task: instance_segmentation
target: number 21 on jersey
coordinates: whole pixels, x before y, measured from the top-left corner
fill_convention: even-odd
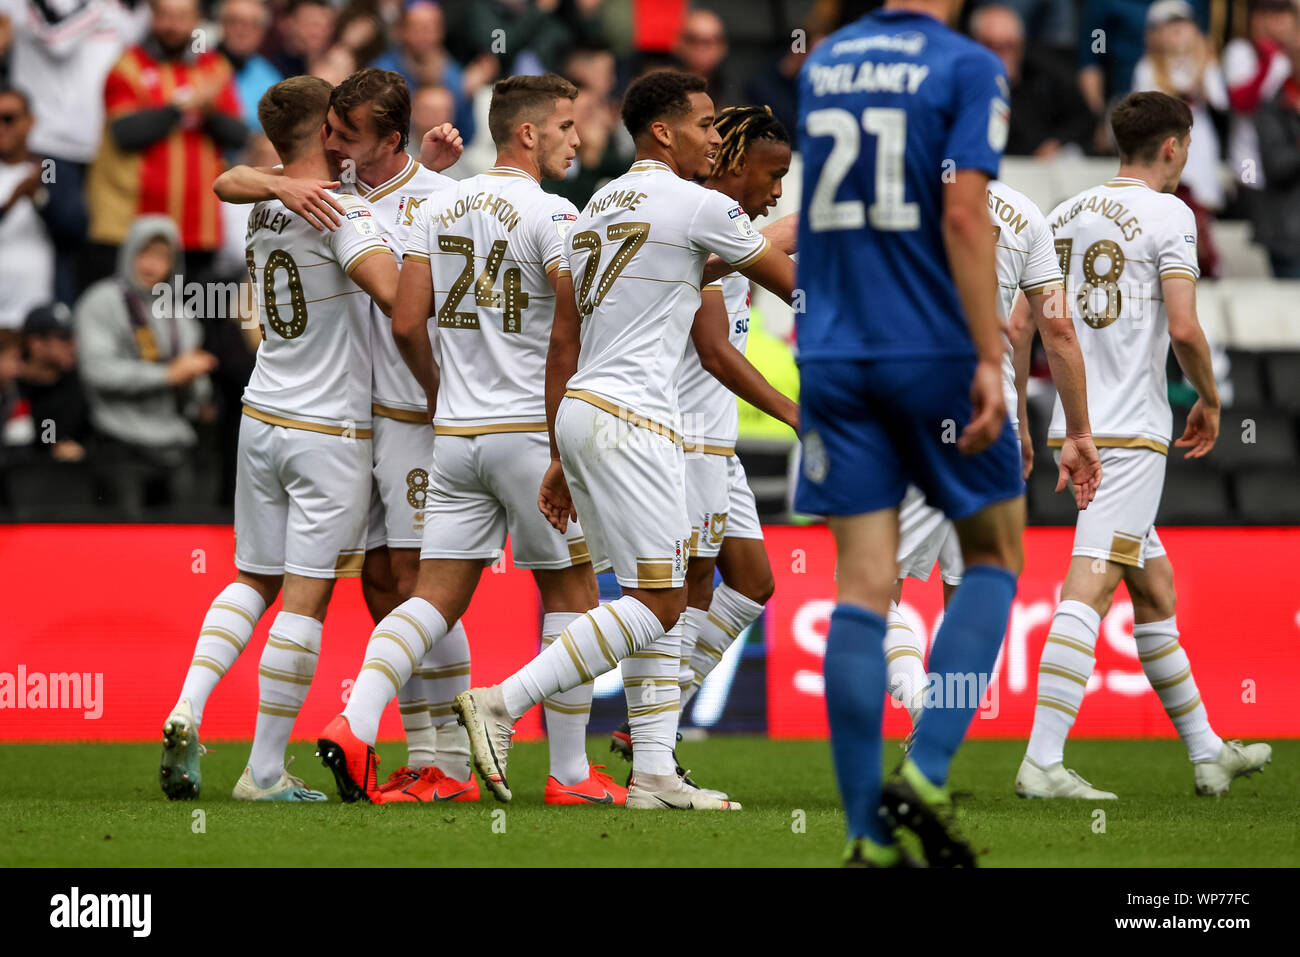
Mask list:
[[[861,129],[876,137],[874,200],[867,208],[861,200],[834,200],[836,193],[862,151],[858,120],[847,109],[832,107],[811,111],[805,119],[809,136],[830,136],[833,142],[808,206],[809,229],[817,232],[863,228],[869,222],[873,228],[885,231],[911,231],[920,226],[919,206],[905,199],[904,151],[906,143],[906,111],[896,108],[866,108],[861,115]]]

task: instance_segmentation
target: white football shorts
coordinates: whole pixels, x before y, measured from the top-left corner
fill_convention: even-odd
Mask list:
[[[572,520],[563,535],[550,525],[537,506],[541,481],[551,461],[548,435],[544,432],[501,432],[473,436],[439,435],[436,440],[429,477],[425,525],[420,559],[473,559],[490,563],[500,557],[508,534],[514,566],[526,569],[563,569],[592,561],[582,526]]]
[[[1154,523],[1162,494],[1167,461],[1164,455],[1150,449],[1101,447],[1099,451],[1103,472],[1103,480],[1088,508],[1078,513],[1072,555],[1106,559],[1119,564],[1142,568],[1148,558],[1162,557],[1166,553],[1155,530]]]
[[[417,413],[420,422],[409,422],[378,415],[373,418],[373,482],[371,494],[366,549],[370,550],[382,547],[415,549],[421,547],[426,517],[425,513],[430,464],[432,460],[435,434],[432,425],[426,422],[427,413]]]
[[[555,424],[556,439],[568,484],[596,569],[609,563],[623,587],[651,589],[681,587],[685,581],[691,525],[686,506],[683,452],[673,440],[660,432],[640,426],[578,398],[567,397],[561,402]]]
[[[235,501],[235,566],[243,571],[271,575],[289,573],[312,578],[357,577],[360,573],[363,558],[371,479],[372,439],[339,436],[270,424],[244,414],[240,423]]]

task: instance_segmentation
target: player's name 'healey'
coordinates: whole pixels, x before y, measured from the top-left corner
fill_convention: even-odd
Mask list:
[[[1118,200],[1110,200],[1094,195],[1075,204],[1051,222],[1050,226],[1054,233],[1077,216],[1086,211],[1098,214],[1114,221],[1126,240],[1131,241],[1137,236],[1141,234],[1142,230],[1137,218],[1124,203]]]
[[[521,222],[521,214],[512,203],[490,192],[483,191],[457,200],[453,205],[449,205],[440,212],[434,214],[443,228],[449,228],[471,211],[481,211],[490,218],[495,216],[501,224],[505,225],[508,231],[512,231]]]
[[[98,720],[103,714],[103,673],[28,673],[25,665],[19,665],[16,673],[0,672],[0,709],[83,710],[83,717],[88,720]]]
[[[134,937],[148,937],[151,932],[151,893],[120,894],[82,894],[77,886],[73,886],[68,894],[57,894],[51,897],[50,927],[61,929],[104,928],[130,928]]]
[[[820,96],[858,92],[885,92],[914,94],[930,73],[930,68],[926,65],[909,63],[878,63],[867,60],[856,66],[850,63],[810,67],[810,77],[814,96]]]

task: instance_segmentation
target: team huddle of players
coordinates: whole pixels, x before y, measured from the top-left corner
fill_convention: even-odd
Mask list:
[[[456,161],[460,138],[448,127],[426,135],[419,164],[405,154],[409,98],[398,75],[363,69],[336,88],[310,77],[289,78],[267,91],[258,113],[283,167],[229,170],[215,185],[224,200],[253,203],[246,252],[264,337],[244,400],[236,501],[236,577],[207,611],[179,701],[165,722],[160,783],[169,798],[195,798],[201,790],[199,728],[206,701],[278,594],[284,598],[259,664],[259,709],[252,753],[233,796],[258,801],[325,801],[286,767],[285,749],[320,655],[321,624],[336,577],[359,574],[375,626],[344,710],[319,733],[318,749],[344,800],[377,803],[480,799],[474,770],[499,801],[512,798],[506,770],[514,723],[533,705],[545,706],[551,761],[547,803],[620,803],[632,808],[740,809],[727,794],[694,785],[674,757],[678,714],[728,646],[760,613],[773,588],[754,501],[736,452],[736,394],[798,429],[801,412],[744,359],[750,280],[790,301],[795,285],[794,247],[861,224],[863,205],[834,200],[845,164],[809,162],[805,212],[757,231],[751,222],[776,204],[790,159],[790,136],[763,106],[715,111],[701,81],[680,72],[652,73],[629,86],[622,111],[637,160],[579,210],[540,186],[562,176],[576,154],[572,85],[556,75],[511,77],[495,85],[489,117],[497,164],[459,183],[435,172]],[[1034,327],[1041,334],[1059,390],[1050,441],[1061,448],[1059,490],[1071,481],[1081,514],[1072,561],[1040,669],[1035,729],[1015,786],[1023,797],[1109,797],[1063,766],[1062,747],[1087,685],[1098,626],[1121,576],[1133,594],[1139,657],[1195,762],[1198,792],[1216,793],[1268,761],[1267,746],[1222,742],[1211,730],[1174,627],[1172,574],[1153,527],[1171,428],[1163,363],[1167,339],[1202,397],[1179,444],[1203,456],[1217,436],[1217,397],[1195,311],[1195,221],[1171,193],[1186,158],[1182,114],[1150,98],[1121,105],[1114,121],[1126,174],[1066,202],[1045,219],[1028,199],[996,180],[998,113],[988,114],[957,164],[976,168],[981,229],[993,226],[995,253],[978,265],[1005,334],[981,350],[997,357],[970,419],[989,436],[963,435],[959,450],[973,461],[1013,458],[1015,483],[984,497],[1016,500],[999,531],[1018,551],[1023,519],[1019,456],[1033,457],[1023,430],[1023,378]],[[937,561],[947,589],[962,580],[972,504],[933,487],[889,490],[878,505],[835,492],[836,475],[880,468],[883,446],[835,433],[835,416],[851,417],[852,397],[827,376],[804,426],[800,509],[829,515],[841,555],[841,606],[879,604],[849,593],[860,559],[842,517],[901,506],[889,580],[928,576]],[[540,654],[499,686],[469,689],[469,642],[460,624],[484,567],[499,557],[508,536],[515,565],[533,571],[544,609]],[[629,719],[614,739],[633,761],[627,789],[588,761],[584,742],[594,677],[621,666]],[[897,612],[898,585],[881,644],[889,691],[905,703],[921,731],[929,723],[925,650]],[[968,863],[941,779],[925,781],[927,737],[899,787],[930,815],[914,821],[932,863]],[[850,752],[835,750],[854,863],[899,864],[897,846],[879,834],[880,785],[845,784]],[[407,736],[409,762],[381,782],[374,746],[383,709],[396,696]],[[847,109],[801,107],[802,133],[844,144],[860,135]],[[914,31],[886,43],[870,31],[901,30],[885,10],[845,52],[918,56]],[[893,193],[870,206],[870,225],[885,232],[916,229],[917,207]],[[902,154],[900,109],[866,111],[862,126]],[[811,59],[819,91],[854,95],[853,75]],[[800,338],[801,364],[837,347],[815,337],[836,321],[831,308]],[[599,604],[594,572],[613,570],[623,596]],[[1147,142],[1172,127],[1175,151]],[[836,743],[836,699],[828,666],[828,701]],[[870,301],[840,302],[842,311],[871,310]]]

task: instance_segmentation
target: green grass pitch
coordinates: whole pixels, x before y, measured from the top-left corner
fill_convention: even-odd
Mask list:
[[[7,866],[530,866],[822,866],[838,864],[844,832],[825,742],[776,742],[750,737],[716,737],[682,744],[680,755],[703,785],[724,788],[745,804],[741,813],[632,812],[616,807],[547,807],[541,802],[547,767],[545,742],[522,742],[511,752],[510,777],[516,799],[500,805],[485,792],[483,803],[375,807],[338,804],[331,777],[308,742],[292,742],[296,773],[331,796],[330,804],[248,805],[231,800],[231,789],[248,756],[247,743],[217,742],[203,764],[203,796],[198,802],[168,802],[157,787],[157,745],[0,745],[0,864]],[[962,748],[951,781],[959,795],[959,815],[983,866],[1295,866],[1300,864],[1300,741],[1274,742],[1274,760],[1265,773],[1235,782],[1229,794],[1214,800],[1194,796],[1191,770],[1180,743],[1172,741],[1071,741],[1069,763],[1096,784],[1119,793],[1119,802],[1023,801],[1011,792],[1024,742],[974,741]],[[401,742],[379,747],[385,775],[406,757]],[[891,768],[901,755],[895,742],[886,742],[885,762]],[[628,766],[610,755],[612,772],[621,782]],[[588,753],[601,755],[608,739],[592,737]]]

